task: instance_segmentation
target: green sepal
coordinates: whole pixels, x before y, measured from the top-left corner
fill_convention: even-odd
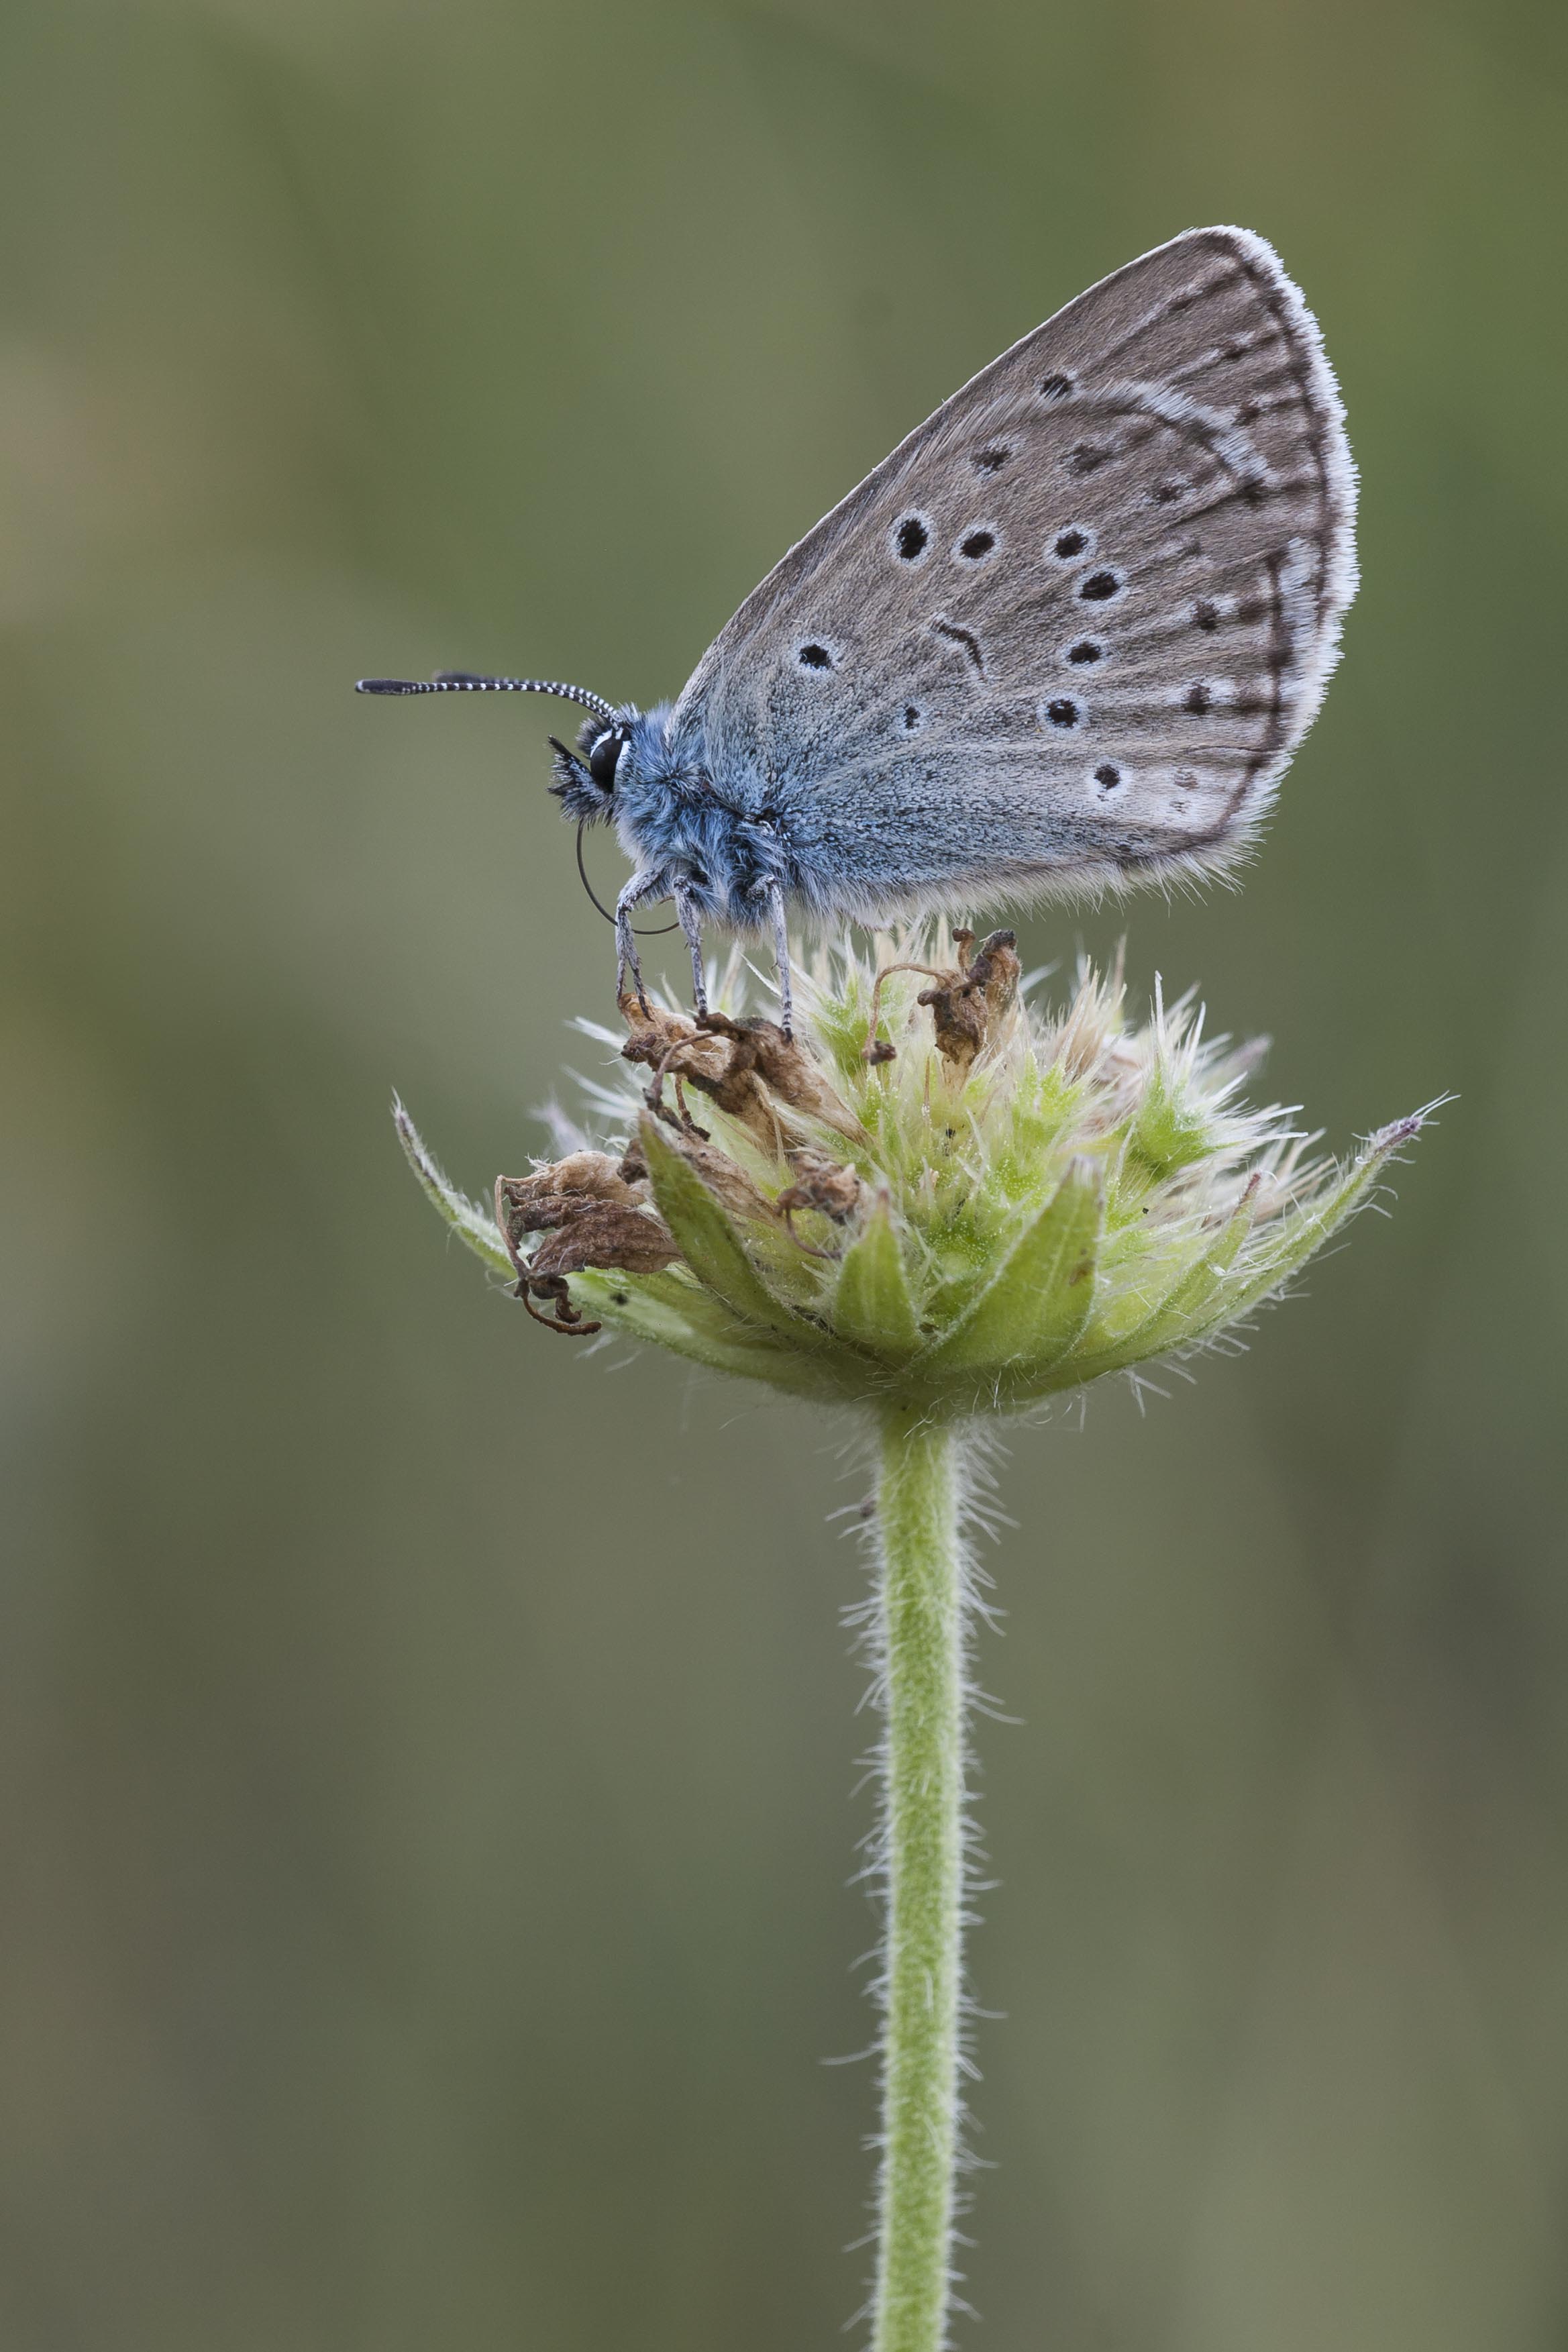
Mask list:
[[[798,1397],[821,1402],[840,1402],[864,1391],[865,1381],[842,1377],[830,1355],[780,1343],[733,1313],[721,1300],[676,1271],[637,1276],[592,1269],[571,1276],[573,1300],[593,1319],[604,1323],[630,1340],[657,1344],[714,1371],[761,1381]]]
[[[878,1198],[859,1235],[845,1251],[841,1265],[833,1309],[833,1323],[840,1337],[878,1354],[907,1357],[919,1344],[919,1330],[898,1239],[892,1220],[886,1193]]]
[[[1222,1311],[1210,1315],[1187,1336],[1197,1341],[1265,1300],[1303,1265],[1342,1225],[1365,1203],[1384,1169],[1401,1144],[1418,1129],[1419,1118],[1400,1121],[1382,1132],[1355,1160],[1343,1169],[1333,1187],[1306,1208],[1284,1218],[1270,1234],[1267,1243],[1248,1259],[1239,1286],[1226,1298]]]
[[[1040,1394],[1084,1382],[1172,1351],[1214,1326],[1230,1319],[1236,1311],[1230,1273],[1253,1223],[1256,1189],[1250,1188],[1213,1240],[1128,1331],[1108,1336],[1097,1345],[1094,1332],[1085,1333],[1090,1343],[1053,1368],[1030,1393]]]
[[[1129,1354],[1140,1359],[1163,1354],[1216,1319],[1229,1319],[1236,1286],[1231,1278],[1239,1257],[1253,1228],[1256,1213],[1257,1184],[1250,1182],[1229,1217],[1200,1257],[1168,1290],[1151,1314],[1136,1326],[1122,1345]]]
[[[696,1279],[747,1323],[787,1335],[795,1346],[831,1345],[826,1335],[793,1313],[770,1293],[753,1265],[726,1211],[681,1153],[666,1139],[657,1120],[644,1117],[640,1125],[641,1144],[659,1211]]]
[[[1097,1346],[1092,1330],[1084,1346],[1040,1381],[1013,1393],[1016,1403],[1199,1345],[1261,1303],[1287,1281],[1365,1201],[1391,1156],[1419,1129],[1418,1118],[1390,1126],[1312,1205],[1265,1228],[1266,1240],[1250,1247],[1256,1229],[1256,1189],[1250,1187],[1216,1238],[1173,1284],[1155,1306],[1132,1327]]]
[[[452,1231],[490,1268],[515,1278],[515,1269],[493,1217],[455,1188],[427,1150],[401,1100],[393,1097],[394,1126],[402,1147],[421,1187]]]
[[[1016,1239],[998,1269],[958,1321],[919,1360],[914,1370],[923,1382],[957,1372],[1054,1363],[1071,1348],[1086,1324],[1093,1300],[1096,1257],[1104,1218],[1104,1175],[1098,1162],[1082,1158],[1073,1162],[1049,1203]]]

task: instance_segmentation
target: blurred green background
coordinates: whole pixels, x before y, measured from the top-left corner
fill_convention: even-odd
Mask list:
[[[538,1332],[444,1241],[393,1146],[392,1086],[470,1190],[542,1145],[530,1110],[595,1052],[563,1020],[608,1011],[612,955],[544,787],[551,705],[357,702],[354,677],[457,664],[562,676],[643,702],[677,689],[710,635],[777,555],[961,379],[1098,275],[1187,225],[1233,219],[1274,238],[1324,323],[1364,474],[1364,585],[1342,669],[1244,891],[1033,923],[1028,960],[1104,951],[1125,922],[1137,984],[1202,982],[1215,1026],[1272,1033],[1269,1081],[1335,1143],[1453,1087],[1400,1192],[1236,1359],[1139,1411],[1122,1389],[1015,1440],[983,1677],[1020,1723],[980,1727],[984,1814],[999,1883],[973,1948],[985,2078],[971,2293],[998,2352],[1539,2352],[1568,2343],[1568,1575],[1563,1406],[1568,852],[1560,746],[1568,539],[1564,194],[1568,18],[1552,0],[941,0],[635,6],[622,0],[10,0],[3,12],[0,595],[5,674],[5,1623],[0,1634],[0,2341],[20,2352],[734,2352],[832,2344],[861,2295],[870,2070],[820,2063],[864,2045],[859,1688],[837,1621],[862,1571],[827,1515],[864,1490],[831,1423],[645,1358],[583,1360]]]

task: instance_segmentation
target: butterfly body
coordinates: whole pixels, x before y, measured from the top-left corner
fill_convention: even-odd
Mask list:
[[[700,741],[674,740],[669,725],[672,706],[664,704],[645,714],[628,705],[615,714],[624,736],[609,791],[585,779],[585,761],[558,748],[556,792],[568,816],[579,822],[612,822],[636,873],[660,884],[648,896],[683,895],[704,920],[747,932],[767,927],[774,892],[800,895],[800,876],[789,848],[790,832],[777,793],[770,802],[759,776],[731,772],[716,780]],[[601,730],[590,721],[580,747],[591,753]]]
[[[629,914],[639,903],[670,894],[695,952],[704,922],[781,935],[787,901],[821,919],[877,920],[900,912],[1050,897],[1227,867],[1247,850],[1322,695],[1354,583],[1354,480],[1337,390],[1312,317],[1270,247],[1246,230],[1192,230],[1102,281],[981,372],[910,436],[785,557],[724,628],[675,703],[646,713],[597,703],[575,754],[557,745],[555,790],[577,822],[612,821],[635,869],[617,906],[622,960],[635,969]]]

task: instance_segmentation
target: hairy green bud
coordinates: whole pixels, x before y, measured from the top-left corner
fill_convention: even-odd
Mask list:
[[[454,1229],[553,1330],[573,1338],[606,1329],[664,1346],[694,1361],[823,1402],[904,1408],[937,1421],[1004,1412],[1209,1344],[1275,1294],[1366,1201],[1426,1112],[1384,1127],[1345,1163],[1310,1155],[1311,1141],[1279,1107],[1249,1110],[1239,1097],[1259,1051],[1204,1038],[1202,1012],[1190,995],[1130,1027],[1122,977],[1084,969],[1064,1009],[1039,1012],[1025,1001],[1012,935],[956,933],[956,962],[936,967],[917,937],[872,964],[844,947],[821,956],[803,988],[797,1038],[741,1010],[743,966],[733,957],[706,1019],[628,996],[624,1042],[587,1022],[579,1026],[621,1049],[623,1087],[592,1089],[613,1141],[497,1182],[494,1217],[453,1190],[398,1106],[399,1133],[421,1182]]]

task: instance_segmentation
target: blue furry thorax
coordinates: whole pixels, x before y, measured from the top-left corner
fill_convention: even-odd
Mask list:
[[[667,891],[682,885],[703,919],[744,930],[763,926],[774,883],[790,890],[798,882],[781,814],[764,805],[749,808],[719,799],[706,773],[701,738],[674,740],[668,724],[672,707],[664,703],[643,714],[629,705],[618,709],[610,728],[595,718],[581,730],[576,758],[557,747],[555,792],[568,818],[578,823],[612,822],[636,872],[659,877]],[[612,730],[622,736],[611,782],[596,781],[594,753],[604,770]]]

